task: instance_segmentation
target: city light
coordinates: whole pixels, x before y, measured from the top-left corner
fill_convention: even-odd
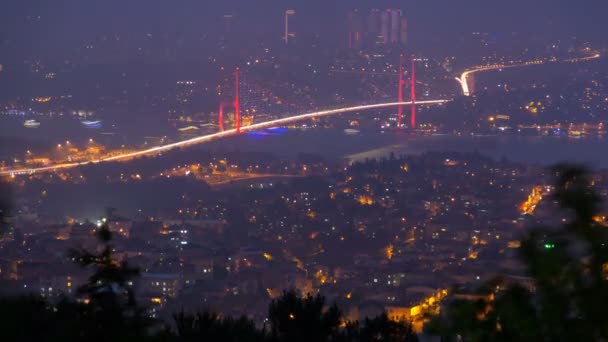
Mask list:
[[[0,11],[3,26],[0,110],[0,300],[27,311],[29,315],[8,316],[0,339],[59,340],[74,336],[123,340],[195,338],[324,341],[382,339],[474,340],[481,336],[494,340],[542,339],[608,340],[608,316],[603,315],[601,298],[608,297],[608,262],[602,254],[608,211],[608,74],[605,12],[596,3],[509,3],[497,8],[447,0],[441,6],[422,3],[338,0],[334,2],[202,1],[177,2],[154,0],[143,6],[84,1],[70,7],[36,6],[25,1]],[[523,325],[517,313],[531,313],[533,320]]]
[[[319,111],[294,116],[285,118],[271,120],[264,122],[254,124],[239,128],[240,132],[249,132],[274,127],[285,125],[295,122],[307,120],[319,117],[337,115],[345,113],[400,106],[405,105],[411,105],[411,102],[390,102],[370,105],[366,105]],[[231,136],[238,135],[237,129],[232,129],[221,132],[189,139],[178,142],[154,147],[135,152],[120,154],[105,158],[91,161],[93,163],[127,160],[147,155],[160,153],[183,147],[189,147],[194,145],[206,143]],[[65,163],[46,167],[6,171],[0,171],[0,175],[25,174],[48,171],[55,171],[61,169],[80,167],[82,163]],[[448,102],[448,100],[425,100],[416,102],[419,105],[439,105]],[[89,141],[94,142],[91,138]],[[59,143],[58,147],[62,147]]]

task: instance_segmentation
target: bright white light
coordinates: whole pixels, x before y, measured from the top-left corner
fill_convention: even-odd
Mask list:
[[[313,112],[254,124],[247,126],[241,128],[241,132],[249,132],[279,126],[284,126],[291,123],[319,117],[335,115],[351,112],[400,106],[404,106],[411,105],[411,102],[393,102],[377,104],[356,106]],[[135,152],[127,153],[92,161],[90,163],[95,163],[125,160],[175,149],[210,142],[219,139],[237,135],[236,129],[231,129],[220,132],[197,137],[169,144],[153,147]],[[36,172],[50,171],[78,167],[82,163],[66,163],[64,164],[38,168],[7,171],[0,171],[0,175],[21,174],[30,174]],[[427,100],[415,102],[419,105],[423,105],[442,104],[448,102],[448,100]],[[306,124],[302,127],[308,127]],[[171,177],[168,174],[167,178]]]

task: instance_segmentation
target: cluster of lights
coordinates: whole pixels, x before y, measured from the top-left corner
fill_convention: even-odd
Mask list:
[[[97,220],[96,224],[99,229],[103,224],[107,222],[107,218],[102,218],[101,220]]]

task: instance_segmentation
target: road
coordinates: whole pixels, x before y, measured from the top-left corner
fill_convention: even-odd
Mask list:
[[[252,174],[246,176],[238,177],[215,182],[206,180],[207,184],[211,186],[219,186],[231,184],[235,184],[241,182],[252,180],[267,179],[281,179],[286,178],[288,179],[305,177],[301,175],[295,175],[273,174]]]
[[[210,142],[216,140],[238,135],[235,129],[231,129],[220,132],[201,136],[173,143],[158,146],[134,152],[122,154],[88,162],[78,163],[67,163],[44,167],[27,169],[11,170],[6,170],[0,171],[0,175],[11,175],[30,174],[38,172],[53,171],[64,169],[74,168],[85,165],[106,162],[130,160],[134,158],[166,152],[172,150]],[[326,116],[336,115],[351,112],[411,105],[411,101],[406,102],[396,102],[357,106],[313,112],[289,117],[262,122],[243,127],[241,127],[241,132],[249,132],[279,126],[283,126],[295,122]],[[426,101],[415,101],[419,105],[429,105],[442,104],[448,102],[448,100],[428,100]]]
[[[461,74],[460,78],[457,77],[456,79],[461,86],[462,90],[464,96],[470,96],[471,93],[468,82],[468,77],[473,74],[478,72],[503,69],[525,67],[529,66],[542,65],[551,62],[551,63],[559,61],[555,60],[551,60],[547,61],[539,60],[535,60],[533,61],[529,61],[524,63],[503,65],[505,64],[498,64],[483,66],[476,67],[472,69],[466,71]],[[583,62],[599,58],[602,56],[598,53],[591,56],[562,60],[562,62],[573,62],[571,63]]]

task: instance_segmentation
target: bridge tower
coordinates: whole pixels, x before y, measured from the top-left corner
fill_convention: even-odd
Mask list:
[[[411,108],[411,128],[415,128],[416,126],[416,93],[415,88],[416,84],[415,75],[415,57],[413,54],[411,57],[411,103],[412,101]]]
[[[240,106],[239,85],[239,68],[237,67],[235,71],[235,98],[234,102],[235,114],[235,126],[237,134],[240,134],[241,123],[240,116]]]
[[[239,78],[239,68],[237,67],[234,72],[235,80],[235,92],[234,101],[231,103],[220,102],[218,117],[218,123],[219,131],[224,131],[224,108],[228,105],[232,105],[235,111],[235,128],[237,133],[240,133],[241,129],[240,109]]]
[[[223,116],[224,106],[224,102],[220,102],[219,110],[219,114],[218,123],[219,131],[223,131],[224,129],[224,124],[223,126],[224,120]]]
[[[398,102],[401,102],[400,103],[404,101],[403,96],[403,89],[405,82],[403,78],[403,69],[404,57],[402,54],[400,57],[399,75],[398,86]],[[398,108],[397,126],[398,130],[402,128],[402,126],[403,106],[401,104]]]

